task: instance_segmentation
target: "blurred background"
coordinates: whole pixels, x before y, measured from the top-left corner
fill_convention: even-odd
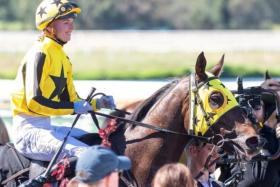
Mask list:
[[[96,29],[103,30],[114,30],[118,29],[127,30],[135,29],[162,30],[209,29],[274,29],[280,21],[280,14],[279,12],[280,4],[278,0],[248,0],[244,1],[240,0],[175,0],[173,1],[165,0],[81,0],[76,0],[83,10],[77,21],[77,29],[88,30]],[[34,29],[34,12],[41,0],[0,0],[1,9],[0,7],[1,29],[15,29],[19,30],[26,29]]]
[[[145,79],[160,79],[177,76],[181,76],[191,71],[196,58],[199,52],[204,51],[210,64],[216,62],[224,52],[226,56],[226,65],[223,77],[233,77],[239,74],[253,77],[262,76],[264,69],[270,69],[270,74],[280,76],[280,71],[276,67],[279,58],[280,42],[279,32],[280,14],[280,0],[248,0],[244,1],[240,0],[128,0],[76,0],[82,10],[76,21],[76,27],[77,31],[73,33],[73,40],[64,47],[72,60],[74,67],[76,79],[96,80]],[[13,79],[20,61],[24,54],[36,39],[39,34],[35,28],[35,11],[41,0],[0,0],[0,44],[0,79]]]
[[[76,28],[69,43],[65,45],[65,49],[73,64],[75,84],[80,95],[86,95],[92,85],[98,90],[115,96],[119,106],[123,106],[128,103],[148,96],[171,79],[189,74],[193,70],[198,54],[204,50],[209,67],[218,61],[223,54],[225,54],[225,64],[222,78],[234,89],[236,76],[241,76],[250,84],[259,84],[265,71],[269,70],[270,74],[276,78],[280,76],[280,0],[181,0],[76,0],[82,10],[76,21]],[[0,0],[0,113],[6,122],[11,123],[9,100],[9,94],[12,88],[18,66],[25,53],[40,34],[35,28],[35,11],[41,0]]]

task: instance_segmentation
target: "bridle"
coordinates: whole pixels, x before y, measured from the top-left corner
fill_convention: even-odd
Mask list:
[[[207,72],[208,77],[205,81],[198,83],[196,79],[195,74],[191,74],[189,86],[190,86],[191,97],[190,104],[191,111],[190,116],[190,123],[192,128],[189,131],[189,133],[202,136],[205,135],[209,130],[212,135],[217,136],[212,128],[220,118],[224,114],[231,109],[239,105],[234,96],[222,83],[218,78]],[[215,160],[211,161],[212,153],[216,147],[221,148],[226,140],[224,138],[221,134],[217,135],[221,138],[213,144],[214,146],[211,151],[208,155],[203,167],[195,178],[197,179],[201,177],[205,171],[219,160],[225,153],[216,158]],[[212,108],[209,102],[209,98],[213,92],[219,93],[223,98],[223,104],[217,108]],[[243,155],[244,149],[237,145],[232,142],[234,147],[234,151],[236,151],[235,156],[239,158],[239,154],[236,152],[241,152]]]
[[[201,136],[205,135],[208,130],[211,130],[213,135],[215,134],[212,128],[215,123],[227,112],[233,108],[239,105],[232,93],[228,90],[218,78],[207,72],[208,78],[204,81],[199,83],[197,82],[194,74],[191,74],[190,83],[190,90],[191,94],[190,107],[192,109],[190,113],[190,125],[191,123],[190,133]],[[209,99],[214,92],[220,94],[223,98],[223,102],[220,107],[214,108],[210,105]]]

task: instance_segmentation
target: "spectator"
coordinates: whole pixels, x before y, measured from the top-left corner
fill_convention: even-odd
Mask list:
[[[92,146],[82,153],[78,159],[76,167],[76,176],[68,183],[67,187],[118,187],[118,183],[119,177],[118,173],[123,170],[128,170],[131,166],[131,162],[129,158],[125,156],[118,156],[111,150],[102,146]]]
[[[190,171],[188,167],[187,168],[184,164],[178,163],[170,163],[172,164],[167,164],[160,168],[157,172],[154,178],[152,187],[197,187],[196,182],[194,181]]]
[[[187,153],[187,165],[190,169],[192,175],[196,178],[198,187],[221,187],[225,185],[222,182],[215,180],[210,174],[214,172],[216,168],[216,163],[209,165],[214,160],[219,157],[218,156],[217,149],[213,144],[204,143],[194,139],[189,142],[186,149]],[[210,161],[206,164],[208,157],[211,155]],[[207,166],[205,165],[208,164]]]

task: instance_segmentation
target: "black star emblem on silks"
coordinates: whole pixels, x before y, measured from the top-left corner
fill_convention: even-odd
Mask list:
[[[52,4],[56,4],[57,8],[59,5],[60,4],[64,4],[60,1],[62,0],[54,0]]]
[[[50,76],[52,79],[55,85],[55,88],[50,97],[50,99],[53,99],[54,97],[59,95],[62,91],[65,86],[66,82],[66,78],[64,76],[64,72],[63,67],[62,65],[61,72],[61,73],[59,77],[51,75]]]
[[[43,15],[43,14],[47,14],[45,10],[47,8],[45,7],[40,7],[40,11],[36,14],[40,15],[41,19]]]

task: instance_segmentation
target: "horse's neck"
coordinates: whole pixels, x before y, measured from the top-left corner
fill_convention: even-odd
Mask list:
[[[184,125],[183,124],[176,124],[178,119],[182,119],[184,118],[183,109],[184,101],[188,94],[188,86],[184,84],[180,83],[176,86],[164,96],[155,103],[153,107],[151,107],[144,120],[146,121],[147,120],[152,121],[157,123],[154,123],[160,126],[160,127],[169,129],[173,129],[177,127],[184,127]],[[179,123],[183,123],[183,121],[179,120],[181,122]]]
[[[182,105],[189,105],[185,101],[186,98],[188,98],[188,84],[184,80],[184,84],[181,84],[183,83],[177,85],[170,91],[163,96],[151,107],[146,115],[142,120],[142,122],[154,125],[162,128],[169,129],[176,131],[185,131],[184,122],[186,115],[185,117],[186,114],[188,118],[188,112],[183,110],[185,110],[189,108]],[[129,130],[135,131],[133,132],[134,136],[136,132],[149,131],[149,129],[145,129],[141,127],[136,127]],[[138,129],[143,129],[141,130]]]
[[[132,128],[128,128],[125,133],[126,141],[126,149],[125,153],[132,159],[133,165],[133,173],[141,186],[149,186],[156,171],[162,166],[167,163],[179,161],[179,159],[186,143],[187,140],[185,136],[162,132],[137,126]],[[184,121],[188,121],[186,115],[188,116],[187,109],[189,108],[183,105],[188,105],[188,80],[183,80],[165,92],[161,96],[148,111],[145,116],[141,121],[159,127],[178,132],[185,132]]]

